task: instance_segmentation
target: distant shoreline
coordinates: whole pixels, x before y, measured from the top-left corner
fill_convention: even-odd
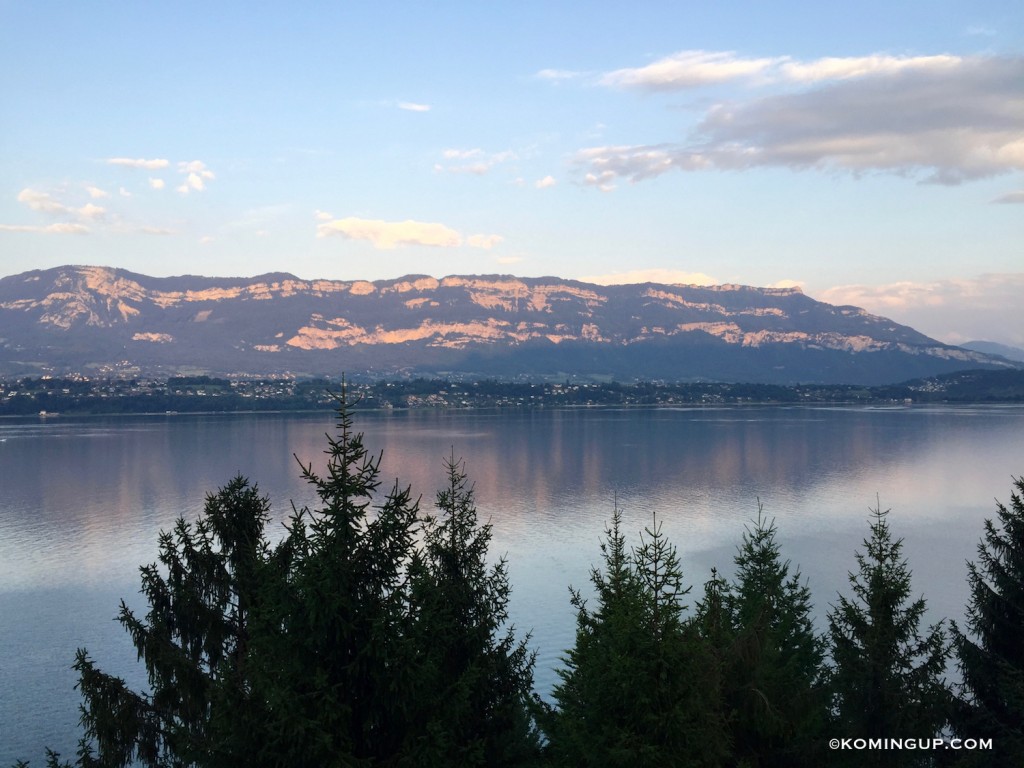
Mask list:
[[[345,384],[350,395],[359,399],[361,410],[399,410],[450,409],[454,410],[621,407],[687,407],[812,405],[901,407],[935,404],[979,405],[992,404],[1024,404],[1024,370],[967,371],[891,385],[871,386],[824,384],[779,385],[750,383],[578,382],[453,381],[446,379],[418,379]],[[37,378],[0,381],[0,417],[34,417],[57,420],[63,416],[169,416],[191,414],[270,413],[313,413],[333,410],[341,379],[268,380],[234,379],[193,376],[162,380],[136,379]]]

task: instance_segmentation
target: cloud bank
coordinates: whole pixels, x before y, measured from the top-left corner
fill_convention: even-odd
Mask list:
[[[465,173],[477,175],[484,175],[497,165],[516,158],[516,154],[510,150],[493,153],[489,153],[479,148],[467,149],[453,149],[445,149],[442,153],[442,162],[435,164],[434,170],[455,173]]]
[[[945,342],[958,344],[973,340],[989,340],[1024,347],[1024,306],[1020,299],[1024,289],[1024,272],[984,274],[976,277],[917,282],[905,281],[880,285],[846,285],[833,287],[814,296],[831,304],[859,306],[873,313],[891,318]]]
[[[51,234],[88,234],[90,230],[86,227],[79,224],[67,222],[62,222],[45,226],[27,225],[16,225],[0,224],[0,231]]]
[[[963,62],[961,57],[946,55],[903,57],[880,54],[857,57],[827,57],[807,62],[800,62],[789,57],[743,58],[732,52],[712,52],[701,50],[687,50],[676,53],[645,66],[615,70],[600,77],[599,84],[611,87],[656,91],[675,91],[712,85],[741,79],[756,84],[783,82],[809,83],[877,75],[888,75],[911,70],[943,72]]]
[[[656,283],[690,285],[714,285],[722,282],[713,277],[701,272],[692,272],[662,268],[644,269],[581,277],[581,281],[602,285],[613,285],[645,283],[649,282]]]
[[[639,68],[624,68],[607,73],[600,78],[599,83],[605,86],[651,90],[677,90],[702,86],[761,75],[780,60],[771,58],[745,59],[738,57],[732,52],[711,52],[700,50],[689,50],[680,52]]]
[[[140,158],[136,159],[128,158],[109,158],[105,161],[111,165],[119,166],[137,169],[156,170],[166,168],[170,165],[168,159],[146,159]]]
[[[376,249],[388,250],[405,245],[416,245],[438,247],[458,247],[464,244],[470,247],[490,249],[504,238],[497,235],[474,234],[464,238],[458,231],[439,223],[408,220],[395,222],[351,217],[326,221],[322,218],[322,212],[318,211],[315,216],[322,221],[317,226],[317,236],[321,238],[338,235],[348,239],[369,241]]]
[[[741,59],[729,53],[684,52],[644,67],[607,73],[601,80],[605,85],[652,90],[674,90],[744,78],[777,85],[770,95],[715,104],[705,112],[685,142],[587,147],[579,150],[571,161],[583,182],[609,192],[621,178],[636,183],[671,171],[730,170],[777,167],[851,173],[884,172],[914,177],[928,183],[953,184],[1024,170],[1024,57],[958,57],[952,56],[827,58],[805,63],[784,59]]]
[[[1004,194],[998,197],[991,202],[1002,204],[1024,204],[1024,190],[1020,190]]]
[[[66,234],[86,234],[91,230],[81,222],[101,221],[106,215],[106,208],[88,202],[80,207],[73,207],[62,202],[49,192],[24,187],[17,196],[17,200],[32,210],[50,217],[64,220],[46,226],[36,225],[4,225],[0,227],[3,231]],[[90,192],[90,197],[97,197]]]

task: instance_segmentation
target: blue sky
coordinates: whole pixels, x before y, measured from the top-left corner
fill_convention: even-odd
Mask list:
[[[0,2],[0,275],[72,263],[116,266],[148,274],[252,275],[283,270],[305,278],[378,279],[410,274],[498,273],[622,282],[646,280],[800,286],[815,299],[857,304],[952,343],[978,337],[1024,346],[1024,3],[1014,2],[708,3],[273,3]]]

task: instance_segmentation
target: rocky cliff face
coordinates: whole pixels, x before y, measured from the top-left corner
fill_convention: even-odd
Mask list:
[[[151,277],[103,267],[69,266],[0,279],[0,371],[9,375],[117,367],[168,373],[181,369],[252,373],[455,374],[486,376],[605,376],[640,378],[879,383],[967,368],[1006,365],[991,356],[945,345],[908,328],[854,307],[839,307],[817,302],[795,289],[647,284],[600,286],[554,278],[520,278],[509,276],[411,276],[385,281],[305,281],[284,273],[249,278]]]

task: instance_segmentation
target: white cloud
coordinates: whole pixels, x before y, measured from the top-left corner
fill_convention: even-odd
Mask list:
[[[574,79],[581,77],[584,73],[575,71],[560,69],[542,69],[536,73],[536,77],[546,80],[556,82]]]
[[[584,177],[584,183],[589,186],[595,186],[603,192],[610,192],[616,188],[614,181],[617,175],[615,171],[611,170],[602,170],[598,173],[587,173]],[[595,162],[600,163],[600,161]]]
[[[431,105],[418,103],[408,102],[402,101],[397,104],[398,108],[402,110],[416,112],[427,112],[431,110]]]
[[[483,156],[483,150],[477,148],[472,149],[447,149],[442,152],[442,156],[444,159],[451,160],[455,159],[462,160]]]
[[[179,172],[193,174],[198,174],[207,179],[214,179],[215,177],[212,171],[210,171],[202,161],[196,160],[191,161],[182,161],[178,163],[178,168]]]
[[[74,211],[79,217],[89,219],[100,219],[105,216],[106,210],[102,207],[90,203]]]
[[[169,161],[166,159],[146,159],[140,158],[136,159],[128,158],[109,158],[105,161],[111,165],[140,169],[155,170],[165,168],[169,166]]]
[[[805,281],[800,281],[788,279],[782,279],[771,284],[766,287],[775,288],[795,288],[802,291],[805,285]]]
[[[92,199],[97,199],[109,197],[109,193],[108,193],[102,189],[95,186],[87,186],[86,189]]]
[[[314,213],[314,219],[321,221],[329,221],[335,218],[332,214],[318,209]]]
[[[779,73],[782,78],[796,82],[815,82],[825,80],[839,80],[876,75],[885,76],[909,70],[931,71],[940,73],[962,64],[964,59],[957,56],[943,55],[908,57],[897,57],[881,54],[860,57],[827,57],[805,63],[794,61],[785,61],[779,65]]]
[[[539,189],[543,189],[548,188],[555,186],[557,182],[555,178],[550,175],[548,175],[543,178],[536,181],[534,186]]]
[[[591,147],[577,151],[574,161],[585,182],[607,191],[619,177],[638,182],[672,170],[740,170],[761,167],[830,170],[859,173],[880,171],[918,177],[930,183],[952,184],[1024,169],[1024,57],[986,58],[924,57],[911,62],[892,60],[876,62],[872,72],[828,82],[816,88],[732,103],[720,103],[707,111],[688,143]],[[805,77],[840,76],[841,67],[810,64]]]
[[[607,73],[600,78],[600,83],[607,86],[653,90],[675,90],[710,85],[737,79],[762,75],[781,60],[770,58],[748,59],[738,58],[734,52],[712,52],[700,50],[688,50],[679,52],[642,67],[620,69]]]
[[[144,234],[159,236],[167,236],[176,234],[175,230],[165,228],[148,226],[143,226],[139,231]]]
[[[123,197],[132,197],[132,193],[123,186],[119,188],[119,195]]]
[[[521,256],[502,256],[495,258],[496,263],[504,265],[509,265],[519,263],[525,259]]]
[[[453,173],[467,173],[477,175],[483,175],[487,173],[495,166],[516,158],[516,153],[510,150],[493,153],[488,153],[479,148],[471,149],[447,149],[442,152],[442,158],[447,161],[462,161],[454,164],[435,164],[435,170]]]
[[[944,342],[958,344],[973,340],[988,340],[1019,346],[1024,345],[1024,304],[1019,300],[1024,288],[1024,272],[980,275],[976,277],[938,280],[922,282],[906,281],[880,285],[847,285],[832,287],[814,297],[833,304],[858,306],[878,315],[885,316]]]
[[[45,228],[45,232],[63,234],[88,234],[90,231],[88,227],[80,224],[68,222],[62,222],[50,225]]]
[[[1020,204],[1024,203],[1024,190],[1020,190],[1004,194],[992,200],[993,203],[1006,204]]]
[[[49,193],[31,189],[26,187],[17,195],[17,200],[26,205],[33,210],[53,215],[65,215],[70,213],[71,209],[53,198]]]
[[[456,231],[442,224],[410,220],[395,222],[348,217],[341,219],[322,223],[317,226],[318,237],[340,235],[349,239],[370,241],[377,249],[391,249],[401,245],[423,245],[441,247],[456,247],[462,244],[462,236]]]
[[[0,231],[54,234],[88,234],[90,230],[86,227],[79,224],[67,222],[62,222],[44,226],[20,225],[8,225],[0,224]]]
[[[948,55],[918,56],[893,56],[882,53],[855,57],[825,57],[804,63],[787,56],[756,58],[744,58],[731,51],[683,50],[642,67],[620,69],[604,74],[598,81],[603,86],[668,91],[696,88],[736,80],[745,80],[757,85],[781,81],[804,83],[855,78],[877,75],[890,75],[909,70],[929,70],[939,72],[961,64],[964,58]]]
[[[504,240],[503,236],[497,235],[475,234],[466,238],[466,245],[477,248],[489,250]]]
[[[602,274],[578,278],[582,281],[602,285],[632,284],[649,282],[653,283],[695,285],[715,285],[720,283],[718,279],[701,272],[691,272],[661,268],[646,269]]]
[[[453,166],[442,169],[452,173],[467,173],[477,175],[484,175],[490,171],[492,165],[483,161],[457,166]]]
[[[75,208],[67,205],[54,198],[50,193],[25,187],[17,196],[17,200],[35,211],[56,217],[87,219],[96,219],[104,217],[105,211],[103,207],[88,203],[80,208]]]
[[[201,160],[180,161],[176,164],[178,173],[184,176],[181,184],[176,187],[177,191],[183,194],[205,190],[206,182],[216,179],[215,175]],[[170,161],[166,159],[122,158],[107,158],[106,163],[113,165],[135,169],[154,170],[164,169],[170,167]],[[149,177],[149,184],[152,189],[162,189],[166,186],[164,179],[156,177]],[[125,197],[130,197],[131,193],[121,186],[120,194]]]
[[[216,178],[214,173],[201,161],[195,160],[191,161],[182,161],[177,164],[179,173],[184,174],[185,178],[182,184],[175,189],[182,194],[187,194],[192,191],[203,191],[206,187],[205,182]]]

